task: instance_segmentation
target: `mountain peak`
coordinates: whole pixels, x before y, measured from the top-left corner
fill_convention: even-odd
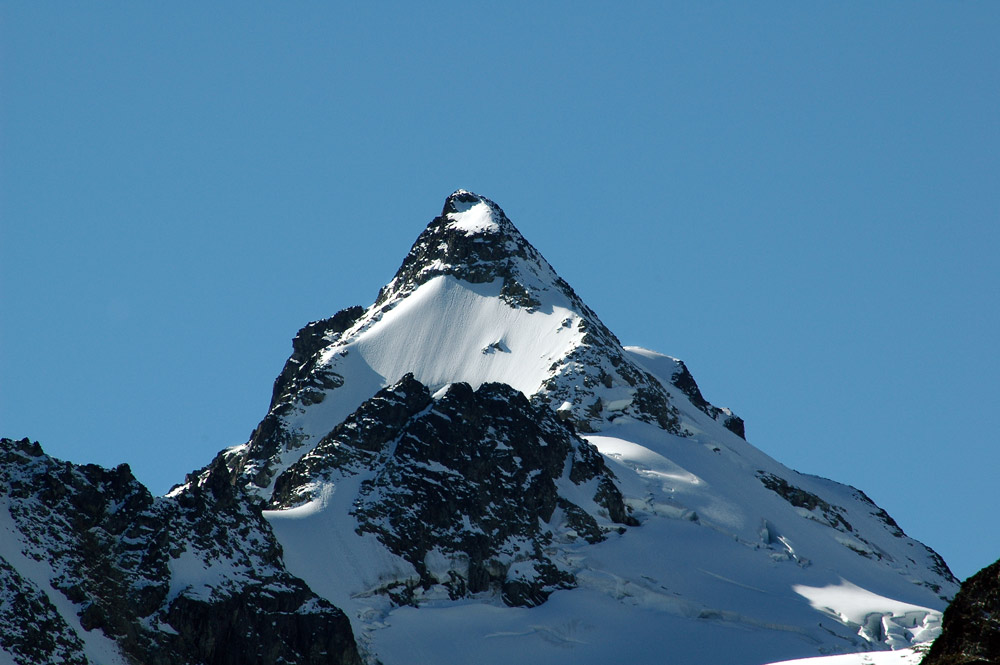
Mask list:
[[[444,227],[449,230],[459,231],[468,236],[477,234],[492,235],[513,231],[515,235],[520,235],[507,218],[502,209],[495,203],[489,199],[463,189],[458,189],[446,199],[441,215],[450,221]]]
[[[449,645],[423,660],[468,662],[507,661],[521,644],[540,661],[606,662],[620,655],[624,624],[641,662],[653,662],[682,635],[692,654],[733,634],[762,632],[747,643],[759,650],[742,660],[761,663],[811,652],[908,646],[934,638],[942,605],[956,584],[938,555],[906,537],[890,517],[854,488],[793,472],[746,442],[738,416],[707,401],[684,362],[639,347],[624,347],[491,200],[461,189],[448,196],[441,211],[422,231],[394,277],[371,307],[352,307],[301,329],[274,389],[270,409],[247,443],[231,448],[173,493],[234,484],[264,512],[292,566],[313,591],[350,614],[370,662],[412,663],[411,646]],[[556,623],[539,627],[538,618],[506,613],[502,606],[544,603]],[[698,662],[732,663],[732,647],[726,646]],[[586,645],[574,635],[574,621],[587,626]],[[572,225],[572,221],[546,217],[544,223]],[[510,639],[493,640],[500,624]]]
[[[537,293],[558,285],[561,290],[564,283],[536,249],[530,245],[498,205],[490,199],[459,188],[446,199],[441,215],[433,219],[418,237],[392,281],[383,288],[376,301],[376,306],[404,296],[422,284],[439,275],[450,275],[473,284],[482,284],[502,280],[502,297],[509,304],[528,308],[540,305]]]

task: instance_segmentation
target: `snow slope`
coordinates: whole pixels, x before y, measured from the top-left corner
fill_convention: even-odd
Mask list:
[[[354,497],[351,486],[335,488],[343,500],[339,507],[327,497],[300,508],[266,513],[286,551],[288,569],[352,616],[358,642],[385,663],[508,662],[518,654],[530,653],[529,663],[605,662],[627,656],[639,662],[656,662],[663,653],[696,655],[700,663],[756,664],[793,656],[909,645],[936,637],[943,601],[920,581],[923,571],[915,564],[893,572],[837,542],[838,533],[755,487],[743,468],[718,463],[726,453],[676,437],[670,442],[646,424],[615,427],[613,434],[588,437],[608,456],[641,525],[600,544],[565,547],[560,556],[579,581],[578,589],[557,592],[543,605],[532,609],[505,607],[492,597],[456,602],[439,596],[420,601],[419,609],[396,607],[372,590],[398,576],[414,576],[407,564],[389,557],[370,536],[357,537],[346,504]],[[888,533],[875,547],[903,560],[917,546]]]
[[[926,653],[926,646],[909,648],[888,652],[870,652],[784,661],[770,665],[919,665]]]
[[[680,361],[652,351],[623,346],[523,238],[495,203],[461,190],[452,195],[371,307],[311,325],[296,340],[296,352],[277,383],[271,410],[248,444],[223,452],[225,463],[272,509],[265,513],[284,549],[288,570],[349,614],[363,653],[385,664],[459,662],[593,663],[622,660],[756,665],[793,657],[902,648],[932,640],[939,630],[940,612],[958,586],[940,557],[906,535],[858,489],[791,471],[743,440],[735,415],[705,402]],[[454,598],[437,585],[418,589],[410,605],[399,605],[383,590],[415,579],[416,570],[371,533],[361,534],[353,510],[366,476],[346,474],[314,484],[309,496],[293,505],[271,500],[276,480],[374,394],[409,373],[440,397],[450,383],[506,383],[574,425],[604,456],[638,525],[609,532],[604,543],[557,537],[545,553],[575,579],[575,588],[557,591],[540,607],[508,607],[490,590]],[[441,575],[463,576],[462,562],[442,556],[426,563]]]

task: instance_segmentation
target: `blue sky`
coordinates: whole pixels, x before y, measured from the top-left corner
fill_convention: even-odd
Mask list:
[[[685,359],[708,398],[744,416],[750,441],[788,466],[861,487],[912,535],[938,550],[962,578],[1000,557],[997,409],[1000,210],[1000,11],[994,3],[454,3],[282,3],[4,3],[0,7],[0,433],[38,439],[49,453],[78,462],[125,463],[158,494],[226,446],[244,442],[262,415],[297,328],[349,305],[370,303],[449,192],[463,187],[493,198],[624,343],[641,345]]]

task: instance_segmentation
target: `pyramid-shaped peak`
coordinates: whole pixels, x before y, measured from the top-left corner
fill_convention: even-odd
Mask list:
[[[450,195],[446,199],[442,214],[445,215],[466,212],[472,208],[479,205],[485,205],[493,209],[500,210],[496,203],[485,197],[464,189],[458,189]]]
[[[499,234],[510,235],[519,238],[520,234],[506,216],[503,210],[492,200],[463,189],[458,189],[446,199],[441,215],[446,221],[442,228],[444,232],[459,232],[467,236],[476,235],[495,235]]]
[[[450,275],[470,283],[485,283],[500,279],[504,281],[505,295],[521,305],[531,306],[538,301],[528,293],[562,282],[536,249],[530,245],[496,203],[487,198],[460,188],[447,197],[441,215],[433,219],[416,240],[393,279],[380,293],[377,303],[406,294],[437,275]]]

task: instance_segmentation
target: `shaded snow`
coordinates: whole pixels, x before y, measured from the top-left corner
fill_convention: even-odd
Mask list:
[[[450,601],[434,590],[416,599],[420,609],[392,606],[376,589],[417,578],[410,564],[388,553],[370,533],[359,537],[350,509],[363,475],[335,479],[307,506],[266,514],[284,548],[288,569],[348,613],[364,651],[387,665],[447,662],[601,663],[629,658],[652,663],[668,652],[673,660],[722,665],[755,665],[792,656],[904,646],[932,638],[944,603],[929,587],[913,583],[927,573],[927,563],[916,563],[914,541],[896,536],[849,487],[792,472],[722,426],[669,383],[678,361],[651,351],[629,348],[627,352],[660,379],[678,407],[687,436],[674,436],[652,425],[621,420],[586,438],[604,454],[639,525],[594,546],[559,537],[553,561],[576,576],[578,589],[557,592],[542,606],[530,609],[506,607],[489,593],[472,600]],[[499,284],[471,285],[449,277],[438,277],[426,283],[345,347],[388,383],[407,369],[432,387],[458,382],[504,381],[528,394],[536,391],[553,359],[579,342],[576,327],[561,324],[577,314],[555,305],[533,311],[509,307],[497,298]],[[844,542],[856,539],[763,486],[758,472],[770,473],[837,506],[883,559],[863,556]],[[511,353],[483,354],[481,348],[503,338]],[[576,498],[584,505],[593,488],[581,487]],[[442,568],[454,563],[432,558],[427,563]]]
[[[312,588],[346,610],[365,649],[387,665],[451,662],[605,663],[629,658],[639,662],[657,662],[668,652],[672,661],[724,665],[754,665],[790,657],[870,648],[888,636],[860,632],[872,611],[912,623],[914,642],[934,637],[918,628],[934,626],[943,603],[929,590],[837,543],[833,528],[807,518],[745,471],[766,462],[767,471],[793,474],[711,420],[719,438],[729,435],[724,450],[644,424],[624,424],[588,437],[606,456],[640,525],[595,546],[561,540],[554,561],[577,577],[578,589],[557,592],[542,606],[530,609],[506,607],[489,594],[473,600],[449,601],[437,593],[418,599],[419,608],[393,608],[372,590],[383,584],[416,578],[410,565],[388,554],[370,535],[357,536],[348,504],[362,478],[349,476],[312,505],[266,514],[283,545],[290,571],[304,578]],[[906,539],[882,547],[902,560],[913,550]],[[769,526],[772,543],[761,534],[764,519]]]
[[[411,564],[389,552],[370,533],[356,534],[357,522],[349,513],[363,477],[359,474],[325,485],[314,500],[301,506],[281,511],[264,511],[264,517],[269,521],[284,549],[286,566],[291,573],[304,579],[316,593],[329,599],[346,611],[368,609],[370,604],[356,602],[356,599],[372,595],[376,590],[393,582],[416,579],[417,575]]]

